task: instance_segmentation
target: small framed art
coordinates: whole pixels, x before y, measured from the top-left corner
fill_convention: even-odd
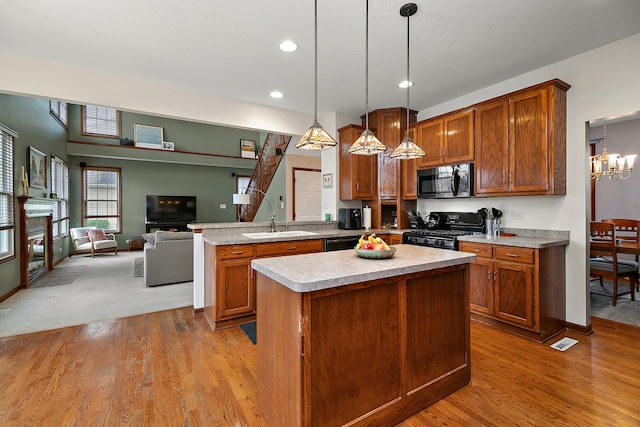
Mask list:
[[[28,177],[29,187],[43,189],[47,190],[47,166],[46,155],[33,147],[29,146],[28,149]]]
[[[257,157],[256,154],[255,141],[251,140],[241,139],[240,141],[241,157],[243,158],[247,158],[254,159]]]
[[[323,188],[329,188],[333,187],[333,173],[326,173],[328,174],[323,174]]]
[[[141,148],[162,149],[162,145],[164,138],[162,127],[134,124],[134,139],[136,147]]]

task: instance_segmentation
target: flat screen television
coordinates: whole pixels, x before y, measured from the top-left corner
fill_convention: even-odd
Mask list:
[[[181,222],[188,223],[196,220],[196,196],[166,196],[146,195],[146,223],[166,223]]]

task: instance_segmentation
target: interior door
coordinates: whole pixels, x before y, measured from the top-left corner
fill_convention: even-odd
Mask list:
[[[321,191],[321,172],[318,170],[312,170],[294,169],[294,206],[293,217],[294,221],[318,221],[322,220],[322,215],[321,202],[322,198]]]

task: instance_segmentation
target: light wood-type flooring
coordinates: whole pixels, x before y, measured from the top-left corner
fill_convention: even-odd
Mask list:
[[[190,307],[38,333],[0,339],[0,426],[268,426],[257,405],[255,368],[256,349],[238,327],[212,332],[203,316],[192,316]],[[472,380],[470,384],[405,421],[400,426],[619,426],[640,426],[640,328],[593,318],[594,335],[586,336],[572,332],[561,335],[576,338],[581,342],[564,352],[508,334],[471,322]]]

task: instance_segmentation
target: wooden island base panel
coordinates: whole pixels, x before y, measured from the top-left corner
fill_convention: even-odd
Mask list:
[[[398,244],[396,257],[388,260],[368,260],[357,258],[352,250],[285,257],[275,262],[270,259],[255,260],[252,265],[257,271],[257,378],[259,407],[272,426],[388,426],[398,423],[470,383],[469,295],[469,259],[464,253]],[[321,276],[326,279],[315,282],[313,278]]]

